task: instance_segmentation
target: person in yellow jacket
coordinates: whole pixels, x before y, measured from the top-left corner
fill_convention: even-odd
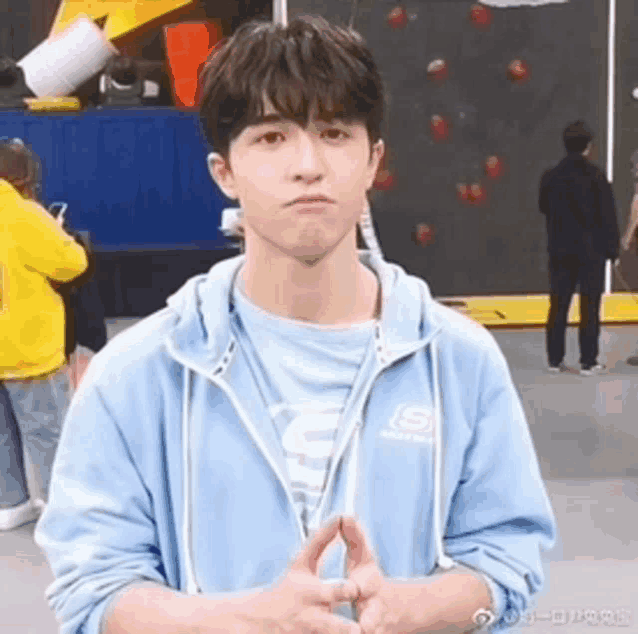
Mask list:
[[[67,376],[62,370],[67,362],[65,354],[65,312],[63,300],[55,290],[55,284],[70,281],[84,272],[88,265],[87,254],[36,199],[40,178],[40,163],[38,157],[18,139],[0,142],[0,381],[8,393],[15,417],[4,415],[0,420],[0,447],[14,457],[0,455],[0,530],[10,530],[36,518],[43,504],[43,500],[33,500],[29,495],[21,455],[22,448],[11,440],[23,440],[43,496],[47,497],[52,466],[64,417],[70,401],[71,391]],[[19,430],[11,428],[12,419],[18,422]]]

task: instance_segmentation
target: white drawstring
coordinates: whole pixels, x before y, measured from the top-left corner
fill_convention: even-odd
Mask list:
[[[431,353],[433,372],[434,409],[435,423],[435,454],[434,477],[434,522],[435,540],[437,551],[437,565],[442,569],[447,570],[455,566],[455,562],[446,555],[443,547],[444,521],[442,506],[446,498],[441,494],[442,482],[442,415],[438,369],[438,356],[435,338],[431,344]]]
[[[349,460],[345,507],[346,516],[355,517],[356,495],[358,488],[358,477],[360,437],[361,422],[357,421],[352,440],[351,451]]]
[[[182,423],[182,438],[184,470],[183,475],[183,505],[184,503],[182,533],[185,544],[186,594],[192,596],[200,593],[196,582],[194,572],[194,561],[191,537],[191,527],[192,523],[191,512],[191,497],[190,493],[191,475],[190,444],[190,419],[189,412],[190,390],[190,369],[184,366],[184,377]]]
[[[375,231],[371,216],[371,210],[369,202],[366,198],[366,204],[362,213],[359,223],[363,238],[369,250],[382,261],[383,255]]]

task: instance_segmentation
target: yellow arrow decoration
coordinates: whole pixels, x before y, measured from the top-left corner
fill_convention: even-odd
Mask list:
[[[168,13],[193,3],[193,0],[62,0],[50,34],[57,34],[63,31],[69,26],[81,15],[86,15],[95,20],[107,17],[104,29],[106,37],[110,40],[118,38]]]

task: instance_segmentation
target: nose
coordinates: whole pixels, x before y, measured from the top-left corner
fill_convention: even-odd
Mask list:
[[[325,174],[326,166],[324,157],[319,146],[319,141],[306,131],[302,131],[298,136],[298,141],[293,152],[293,159],[291,165],[291,172],[295,180],[300,180],[314,182],[321,179]]]

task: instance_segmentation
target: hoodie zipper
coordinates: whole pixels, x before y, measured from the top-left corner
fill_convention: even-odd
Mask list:
[[[340,445],[331,462],[328,477],[324,489],[324,493],[319,507],[315,513],[316,522],[320,524],[329,498],[329,492],[331,489],[338,465],[348,445],[351,441],[354,433],[359,433],[363,425],[362,415],[365,404],[370,394],[372,386],[377,379],[389,364],[385,362],[385,356],[383,353],[381,365],[368,381],[363,391],[364,395],[362,399],[363,404],[359,409],[356,415],[354,424],[350,424],[350,428],[343,438]],[[380,343],[381,333],[379,325],[375,325],[375,344],[376,353],[382,351],[383,344]],[[346,481],[346,490],[353,484]],[[353,455],[350,460],[357,458]]]
[[[202,372],[201,369],[192,368],[208,378],[223,391],[230,400],[238,413],[242,422],[247,428],[262,453],[275,473],[283,487],[294,514],[302,543],[306,540],[306,536],[302,521],[296,509],[292,492],[288,486],[287,480],[275,460],[271,457],[270,453],[251,423],[243,407],[235,397],[232,388],[224,381],[212,375]]]
[[[384,343],[375,343],[378,352],[382,359],[381,365],[373,375],[365,387],[364,391],[363,404],[360,408],[357,414],[355,423],[349,431],[344,437],[338,451],[336,452],[335,457],[331,464],[329,475],[326,481],[325,492],[319,508],[315,516],[320,522],[327,505],[328,496],[327,494],[331,488],[338,464],[345,450],[352,439],[353,433],[361,430],[363,426],[363,410],[366,402],[371,392],[372,385],[385,370],[395,362],[422,349],[431,344],[434,337],[439,333],[437,329],[427,342],[390,360],[386,360],[387,356],[385,349]],[[346,483],[346,487],[350,485],[350,483]],[[353,455],[350,459],[354,459]]]

